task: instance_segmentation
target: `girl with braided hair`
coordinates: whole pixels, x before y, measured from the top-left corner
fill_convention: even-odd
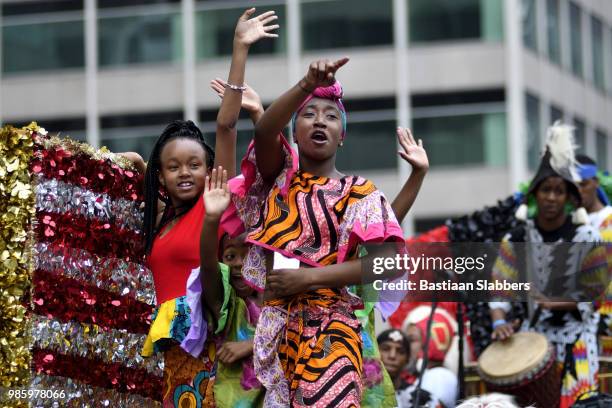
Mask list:
[[[164,352],[164,380],[163,401],[164,407],[215,407],[213,389],[216,372],[216,351],[219,341],[213,337],[195,351],[192,345],[187,344],[192,323],[190,306],[186,295],[187,280],[192,270],[200,266],[200,234],[205,217],[205,208],[203,195],[206,179],[216,164],[233,172],[235,168],[235,128],[240,108],[246,60],[250,45],[262,38],[277,36],[269,32],[279,27],[271,24],[277,18],[273,11],[251,18],[256,9],[250,8],[240,18],[236,26],[231,67],[227,85],[228,95],[224,98],[218,115],[216,145],[218,157],[205,142],[201,132],[192,121],[176,121],[169,124],[157,141],[152,152],[145,176],[145,204],[144,237],[148,265],[153,273],[158,305],[153,316],[153,321],[142,351],[142,356],[149,356],[156,352]],[[216,240],[222,235],[217,234],[206,238]]]

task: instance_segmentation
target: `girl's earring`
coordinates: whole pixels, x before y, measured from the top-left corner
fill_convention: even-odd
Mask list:
[[[339,146],[342,147],[343,145],[343,141],[340,141]]]

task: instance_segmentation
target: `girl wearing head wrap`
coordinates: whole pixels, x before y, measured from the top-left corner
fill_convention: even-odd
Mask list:
[[[342,89],[335,79],[335,72],[349,61],[345,58],[334,62],[318,61],[312,63],[305,77],[270,106],[256,126],[255,138],[242,162],[242,177],[231,180],[232,202],[222,221],[225,230],[234,235],[247,231],[247,242],[252,244],[242,270],[244,279],[257,290],[264,291],[265,301],[257,327],[254,342],[254,360],[257,377],[266,388],[265,406],[349,407],[361,405],[363,363],[360,324],[353,310],[363,307],[361,300],[349,294],[345,287],[361,283],[361,260],[357,259],[360,245],[367,242],[395,241],[403,248],[402,231],[386,199],[371,182],[360,177],[344,175],[335,168],[336,153],[346,137],[346,114],[342,100]],[[281,133],[290,121],[300,161]]]
[[[563,274],[564,285],[572,285],[586,276],[607,276],[607,263],[604,248],[595,244],[600,238],[599,233],[589,224],[585,209],[581,207],[581,198],[577,185],[579,178],[575,165],[572,128],[558,123],[548,130],[547,148],[537,172],[530,185],[524,201],[535,200],[536,213],[529,218],[527,204],[522,204],[517,211],[517,218],[525,220],[525,224],[508,233],[502,241],[500,252],[493,269],[493,279],[526,282],[523,271],[529,270],[531,274],[529,280],[538,292],[545,292],[554,282],[553,274]],[[569,407],[575,402],[577,397],[585,392],[597,390],[597,374],[598,368],[596,335],[599,317],[592,302],[554,302],[539,295],[535,302],[536,309],[529,321],[525,320],[522,329],[540,331],[555,347],[557,360],[562,378],[560,408]],[[490,302],[493,325],[493,339],[504,340],[513,334],[515,327],[504,319],[510,308],[510,302]],[[573,247],[554,244],[561,242],[581,243]],[[572,206],[579,208],[570,215],[567,208]]]

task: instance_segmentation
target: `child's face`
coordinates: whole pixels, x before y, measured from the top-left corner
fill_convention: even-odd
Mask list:
[[[549,177],[540,183],[535,192],[536,201],[538,208],[538,214],[542,216],[545,220],[554,220],[564,216],[564,207],[568,199],[567,183],[560,177],[555,176],[553,177]]]
[[[206,154],[201,144],[196,140],[184,138],[177,138],[167,143],[163,148],[160,154],[161,167],[159,177],[159,181],[166,189],[174,207],[178,207],[191,202],[204,192],[205,179],[208,172],[206,165]]]
[[[409,358],[407,350],[404,347],[402,342],[393,341],[390,339],[379,344],[379,348],[382,361],[390,376],[393,377],[397,376],[402,369],[408,362]]]
[[[243,237],[238,237],[236,238],[228,238],[224,240],[223,251],[223,263],[231,267],[235,267],[242,268],[243,263],[249,248],[248,244],[245,243]]]
[[[296,119],[295,134],[295,141],[298,146],[300,154],[312,159],[320,161],[329,159],[335,155],[342,137],[343,126],[341,114],[336,104],[332,100],[317,98],[312,98],[298,114]]]
[[[239,297],[245,298],[253,294],[253,289],[246,284],[242,276],[242,269],[243,263],[249,248],[249,245],[244,242],[244,237],[228,238],[224,240],[223,251],[223,262],[230,267],[230,275],[231,283]]]

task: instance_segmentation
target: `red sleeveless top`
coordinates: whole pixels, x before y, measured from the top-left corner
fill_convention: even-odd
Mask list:
[[[155,237],[151,252],[148,258],[148,264],[153,274],[155,288],[158,306],[166,301],[186,295],[186,283],[192,269],[200,267],[200,238],[205,212],[203,196],[196,203],[168,232],[165,228]]]

